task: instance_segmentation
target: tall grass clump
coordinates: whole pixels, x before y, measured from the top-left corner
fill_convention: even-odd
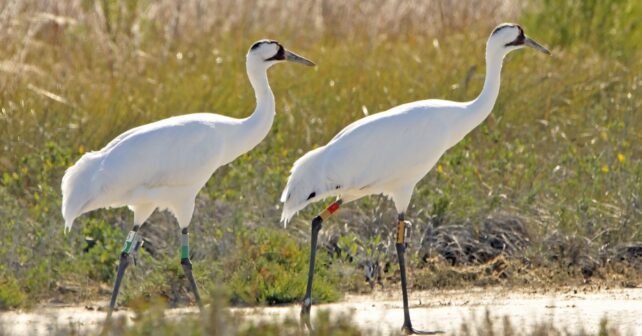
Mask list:
[[[597,0],[583,1],[575,0],[559,1],[545,0],[531,3],[532,12],[525,11],[525,23],[542,28],[541,35],[552,45],[568,48],[574,48],[589,47],[594,50],[609,58],[624,59],[639,56],[640,48],[633,47],[642,40],[642,22],[640,18],[642,14],[642,5],[639,1],[623,0]]]

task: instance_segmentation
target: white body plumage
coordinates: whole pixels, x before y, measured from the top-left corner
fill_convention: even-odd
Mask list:
[[[346,203],[367,195],[383,193],[393,199],[398,213],[406,212],[414,187],[432,168],[445,151],[459,142],[467,134],[480,124],[491,112],[499,91],[502,62],[506,54],[525,45],[544,51],[548,51],[523,35],[522,29],[514,25],[504,25],[496,28],[486,44],[486,76],[483,90],[477,98],[468,102],[457,102],[442,100],[423,100],[397,106],[387,111],[371,115],[352,123],[341,131],[326,145],[309,152],[295,162],[281,199],[284,204],[281,219],[285,224],[299,211],[309,204],[328,197],[338,196]]]
[[[132,129],[120,135],[99,151],[87,153],[67,171],[62,181],[63,199],[63,214],[66,221],[65,226],[69,230],[74,219],[80,214],[103,207],[129,206],[142,223],[156,207],[169,209],[175,215],[182,226],[189,224],[196,194],[204,185],[215,170],[256,146],[269,130],[274,114],[272,109],[256,116],[263,116],[254,122],[254,129],[250,130],[251,119],[242,120],[206,113],[185,115],[166,119]]]
[[[254,112],[246,119],[237,119],[210,113],[189,114],[166,119],[131,129],[115,138],[101,150],[87,153],[65,172],[61,187],[63,196],[62,209],[66,230],[70,229],[75,219],[81,214],[98,208],[128,206],[134,211],[134,225],[141,225],[156,208],[167,208],[175,215],[180,226],[187,227],[192,217],[196,195],[216,169],[255,147],[268,133],[275,115],[275,101],[268,82],[267,71],[273,64],[287,60],[310,65],[314,64],[286,50],[277,42],[264,40],[254,44],[247,54],[246,63],[248,77],[255,92],[257,104]]]

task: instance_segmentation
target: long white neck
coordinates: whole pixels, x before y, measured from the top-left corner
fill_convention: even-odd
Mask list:
[[[461,129],[467,134],[484,121],[491,112],[499,93],[500,85],[500,78],[503,59],[505,55],[505,51],[495,51],[486,49],[486,71],[485,80],[482,91],[476,99],[468,103],[463,121],[464,125]]]
[[[239,125],[236,139],[238,143],[229,145],[235,150],[237,156],[250,150],[260,143],[265,137],[269,131],[273,122],[275,114],[275,99],[269,84],[267,74],[267,67],[263,65],[258,65],[248,61],[247,66],[247,73],[251,84],[254,90],[256,98],[256,107],[253,113],[249,117],[242,119]]]

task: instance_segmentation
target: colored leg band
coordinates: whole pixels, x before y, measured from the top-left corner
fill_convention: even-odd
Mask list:
[[[334,202],[327,208],[322,212],[319,214],[319,218],[320,216],[322,220],[326,220],[328,218],[340,208],[342,202],[340,201],[342,200],[338,200]]]
[[[127,237],[122,250],[123,253],[130,253],[132,248],[133,247],[136,236],[136,231],[130,231]]]
[[[187,233],[183,233],[181,236],[181,259],[189,258],[189,250],[188,235]]]
[[[400,220],[398,221],[397,236],[397,241],[395,241],[399,244],[404,244],[405,240],[406,223],[404,220]]]

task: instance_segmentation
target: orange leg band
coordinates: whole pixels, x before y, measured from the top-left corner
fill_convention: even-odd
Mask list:
[[[397,238],[396,242],[399,244],[404,244],[405,242],[405,222],[404,220],[400,220],[398,221],[397,234]]]

